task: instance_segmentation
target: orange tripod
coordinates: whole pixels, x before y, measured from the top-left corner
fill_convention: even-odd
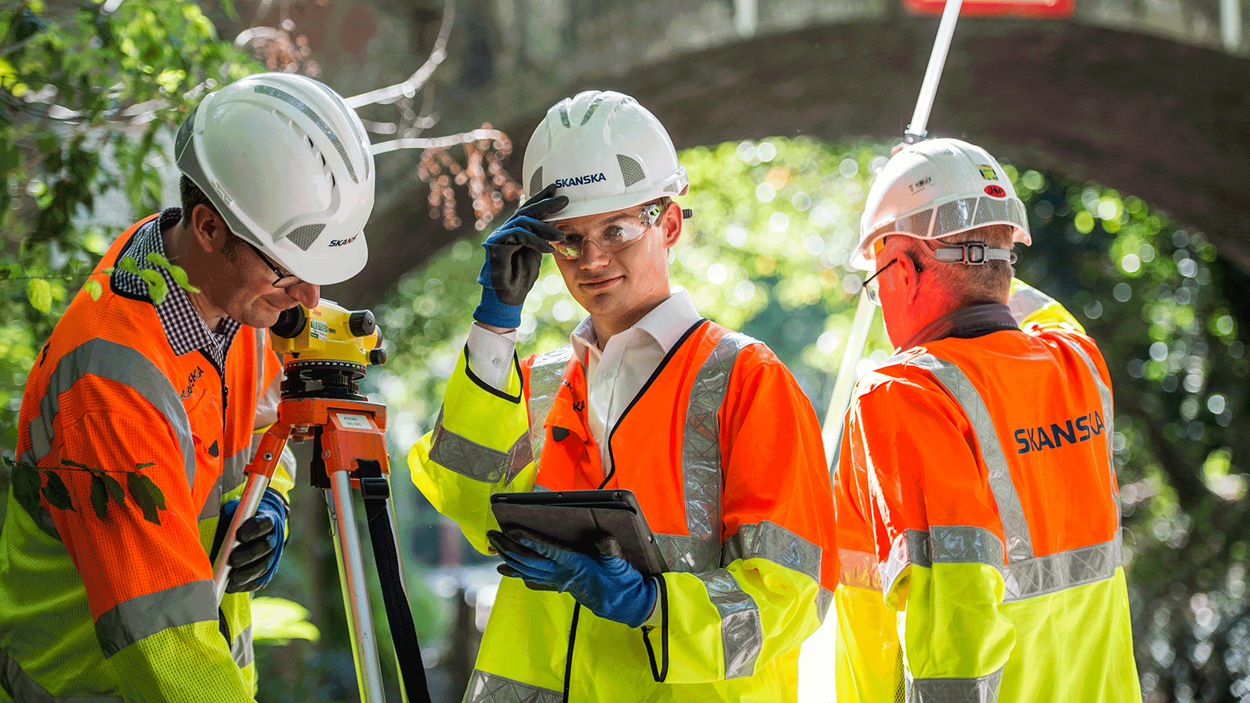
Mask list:
[[[314,440],[311,484],[325,490],[349,625],[362,703],[385,703],[378,653],[351,490],[358,489],[364,498],[388,615],[395,640],[399,670],[407,684],[405,700],[428,701],[428,692],[404,585],[389,497],[389,465],[383,433],[386,421],[385,406],[354,398],[284,397],[279,406],[279,420],[267,430],[247,471],[247,482],[213,568],[217,602],[223,598],[230,569],[228,558],[234,547],[239,524],[254,515],[275,471],[286,440]],[[411,631],[411,642],[400,643],[406,630]]]

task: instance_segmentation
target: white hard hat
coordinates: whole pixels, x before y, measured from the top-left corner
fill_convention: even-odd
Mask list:
[[[690,186],[686,170],[679,164],[674,146],[667,132],[656,117],[630,96],[610,91],[585,91],[552,107],[532,135],[524,156],[523,177],[531,197],[553,182],[557,187],[556,194],[569,197],[569,205],[545,220],[555,221],[622,210],[666,196],[684,195]]]
[[[359,118],[332,89],[309,77],[282,73],[265,73],[247,77],[206,96],[181,125],[174,142],[177,168],[202,190],[233,231],[304,281],[324,286],[349,279],[361,270],[369,257],[363,230],[374,204],[376,174],[368,140]]]
[[[956,139],[938,138],[905,146],[891,157],[870,188],[861,222],[861,237],[849,263],[853,268],[872,270],[878,242],[887,235],[900,234],[922,239],[938,239],[983,226],[1001,224],[1013,227],[1013,241],[1029,245],[1031,240],[1024,207],[1003,167],[983,149]]]

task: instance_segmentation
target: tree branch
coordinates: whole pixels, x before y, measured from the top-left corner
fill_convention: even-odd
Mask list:
[[[363,106],[374,104],[388,104],[404,97],[413,97],[419,89],[423,87],[435,70],[447,57],[446,46],[454,20],[454,0],[445,0],[444,13],[438,36],[430,56],[424,64],[404,82],[347,98],[345,102],[348,106],[357,109]]]

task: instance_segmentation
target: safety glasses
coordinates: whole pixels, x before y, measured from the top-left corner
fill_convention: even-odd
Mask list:
[[[243,240],[257,255],[277,277],[271,284],[272,287],[278,289],[285,289],[299,284],[304,281],[292,274],[285,273],[258,248],[245,240]]]
[[[896,257],[865,280],[862,287],[863,287],[870,301],[880,307],[881,303],[879,296],[877,277],[892,265],[898,261]]]
[[[591,243],[607,254],[612,254],[624,249],[638,241],[647,230],[655,226],[664,210],[658,203],[652,203],[643,207],[641,212],[636,215],[630,214],[611,220],[591,231],[577,230],[566,226],[562,223],[555,224],[565,235],[564,241],[551,243],[557,254],[568,260],[580,259]]]

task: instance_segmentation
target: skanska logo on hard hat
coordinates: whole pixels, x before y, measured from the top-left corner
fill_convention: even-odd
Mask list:
[[[571,187],[591,184],[605,181],[607,176],[602,172],[591,174],[562,179],[556,179],[554,182],[557,188],[567,188]]]

